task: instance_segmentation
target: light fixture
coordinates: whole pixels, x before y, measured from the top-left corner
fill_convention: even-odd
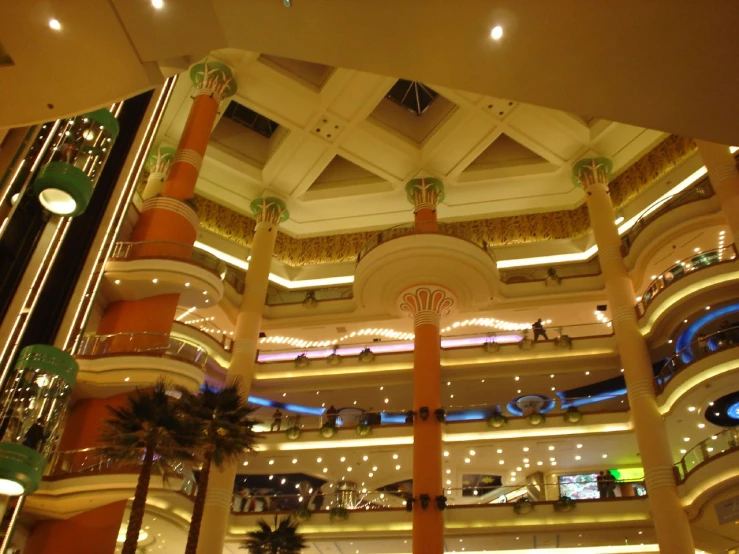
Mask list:
[[[186,282],[184,286],[186,287],[190,287],[190,283],[188,282]]]
[[[580,449],[584,446],[582,444],[578,444],[577,443],[576,448]]]
[[[50,28],[57,31],[61,30],[61,25],[60,23],[57,19],[53,18],[51,19],[50,19],[48,23]]]
[[[696,407],[694,406],[689,406],[688,409],[689,412],[693,412],[696,411]]]
[[[164,6],[164,0],[151,0],[152,6],[156,9],[158,10],[163,8]]]
[[[614,221],[615,225],[620,225],[626,219],[622,216],[620,216]]]
[[[158,283],[158,279],[157,278],[153,278],[152,281],[152,283],[156,284]]]
[[[491,31],[491,38],[496,41],[501,39],[503,35],[503,29],[500,25],[496,25]]]
[[[114,282],[114,284],[119,285],[121,281],[119,280],[121,279],[116,279]]]

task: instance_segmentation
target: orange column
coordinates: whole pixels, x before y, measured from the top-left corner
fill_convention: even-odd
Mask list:
[[[706,166],[711,183],[720,201],[722,211],[726,217],[735,244],[739,245],[739,172],[736,161],[728,146],[705,141],[697,140],[698,149],[703,161]]]
[[[673,554],[694,554],[694,548],[689,521],[678,494],[671,451],[665,426],[658,405],[650,355],[647,344],[639,329],[636,313],[636,301],[633,285],[621,255],[620,241],[613,208],[608,189],[611,161],[605,158],[580,160],[573,168],[573,182],[584,188],[592,227],[599,252],[599,260],[604,278],[607,296],[613,318],[613,328],[624,372],[631,412],[641,459],[645,472],[645,482],[651,509],[651,515],[661,552]]]
[[[160,241],[171,244],[171,252],[162,251],[166,246],[161,244],[152,246],[157,252],[170,257],[189,257],[192,245],[196,240],[198,225],[197,213],[183,200],[189,200],[193,195],[203,159],[221,101],[235,92],[236,85],[229,67],[219,62],[209,61],[194,65],[189,73],[195,88],[194,99],[176,152],[166,166],[170,170],[162,193],[148,198],[143,203],[140,216],[130,238],[131,242]],[[121,301],[113,303],[108,307],[99,324],[98,333],[103,334],[146,331],[161,334],[169,334],[180,296],[171,294],[134,301]],[[140,251],[144,254],[145,244]]]
[[[433,285],[412,287],[400,295],[400,309],[414,318],[415,339],[414,344],[414,410],[415,414],[413,428],[413,528],[412,533],[414,554],[442,554],[444,550],[444,526],[443,515],[438,503],[443,498],[441,428],[443,420],[436,412],[442,408],[441,393],[440,345],[440,317],[450,311],[455,301],[453,295],[444,288]]]
[[[406,186],[407,199],[414,204],[415,228],[415,233],[433,233],[438,231],[437,216],[436,210],[439,202],[443,201],[444,197],[444,187],[440,180],[433,178],[419,178],[410,181]]]
[[[57,554],[67,552],[77,554],[99,554],[115,552],[116,543],[127,501],[123,500],[90,510],[65,520],[40,520],[35,524],[23,549],[23,554]]]

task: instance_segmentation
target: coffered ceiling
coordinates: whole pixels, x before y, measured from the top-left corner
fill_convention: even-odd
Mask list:
[[[438,215],[445,220],[485,218],[503,215],[574,208],[583,202],[582,191],[571,184],[571,165],[586,154],[612,157],[616,172],[622,171],[665,137],[664,133],[543,108],[510,100],[363,72],[228,49],[213,54],[235,68],[239,92],[224,105],[205,158],[196,193],[247,215],[250,200],[266,192],[286,199],[292,216],[283,226],[284,232],[302,237],[387,227],[412,221],[412,209],[405,196],[404,185],[416,176],[435,176],[444,180],[448,192]],[[176,145],[187,117],[192,89],[187,79],[181,78],[158,136],[162,144]]]

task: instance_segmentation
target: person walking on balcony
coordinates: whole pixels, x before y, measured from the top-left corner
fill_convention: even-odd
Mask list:
[[[338,410],[332,404],[326,411],[327,423],[331,426],[336,426],[337,424]]]
[[[532,324],[532,328],[534,332],[534,341],[538,341],[540,337],[544,337],[544,340],[549,340],[541,318],[539,318],[536,322]]]
[[[273,421],[271,427],[271,431],[281,431],[281,423],[283,414],[278,407],[273,414]]]
[[[603,477],[605,496],[607,498],[616,498],[615,489],[616,491],[616,482],[615,478],[612,473],[608,469],[604,473],[604,479]]]
[[[600,499],[605,498],[605,489],[604,472],[600,471],[596,478],[597,491]]]

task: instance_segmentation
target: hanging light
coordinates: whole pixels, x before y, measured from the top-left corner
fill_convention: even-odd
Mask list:
[[[57,134],[53,139],[42,161],[43,165],[33,183],[32,188],[44,208],[55,215],[64,216],[76,216],[85,212],[89,202],[96,182],[108,157],[119,132],[119,123],[108,109],[101,109],[62,121]]]

